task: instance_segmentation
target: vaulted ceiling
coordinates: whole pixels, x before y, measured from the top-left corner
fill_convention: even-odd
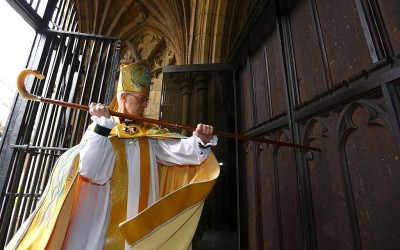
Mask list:
[[[241,30],[257,0],[100,0],[73,0],[77,11],[78,28],[80,32],[111,36],[116,36],[122,40],[121,49],[121,58],[128,60],[136,60],[153,57],[160,67],[171,64],[219,63],[224,61],[231,47]]]

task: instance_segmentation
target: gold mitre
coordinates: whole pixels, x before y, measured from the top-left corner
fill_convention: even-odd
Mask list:
[[[126,91],[131,91],[144,93],[149,95],[150,87],[150,63],[146,60],[141,60],[130,64],[126,64],[122,63],[120,67],[120,74],[117,88],[117,92]],[[117,97],[115,97],[109,105],[110,111],[118,111],[118,106]]]
[[[118,82],[117,92],[125,91],[138,92],[149,94],[150,88],[150,63],[146,60],[142,60],[127,65],[123,63],[120,68],[120,74]]]

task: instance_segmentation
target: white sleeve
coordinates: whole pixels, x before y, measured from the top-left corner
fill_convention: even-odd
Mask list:
[[[211,150],[210,146],[216,146],[218,139],[215,135],[210,142],[206,144],[203,143],[200,138],[193,133],[191,137],[183,139],[175,139],[153,140],[154,153],[155,152],[158,162],[165,165],[176,165],[174,164],[184,165],[188,164],[193,165],[197,165],[203,162],[208,156]]]
[[[80,162],[78,170],[83,177],[88,178],[92,182],[98,184],[103,185],[111,178],[116,156],[115,152],[109,139],[105,136],[100,135],[92,131],[86,131],[85,135],[86,141],[87,139],[85,146],[81,149],[80,154]],[[95,116],[92,116],[92,120],[101,126],[110,129],[117,124],[113,121],[104,117],[99,118]]]

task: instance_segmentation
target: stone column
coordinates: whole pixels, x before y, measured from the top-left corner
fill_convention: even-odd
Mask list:
[[[202,74],[197,74],[195,78],[195,83],[197,87],[197,94],[198,98],[197,105],[197,111],[198,109],[197,118],[199,123],[207,123],[208,121],[208,86],[210,81],[210,77],[209,74],[205,73],[200,73]]]
[[[181,77],[177,79],[177,80],[179,84],[182,95],[182,124],[185,125],[189,125],[190,121],[191,96],[192,92],[193,82],[192,78],[188,77]],[[182,129],[182,134],[187,136],[188,132],[189,131],[183,130]]]

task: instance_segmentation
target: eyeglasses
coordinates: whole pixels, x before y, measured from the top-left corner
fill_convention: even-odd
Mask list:
[[[140,101],[142,103],[146,103],[147,105],[149,100],[148,98],[144,96],[140,96],[140,97],[135,95],[131,93],[126,93],[129,95],[134,97]]]

